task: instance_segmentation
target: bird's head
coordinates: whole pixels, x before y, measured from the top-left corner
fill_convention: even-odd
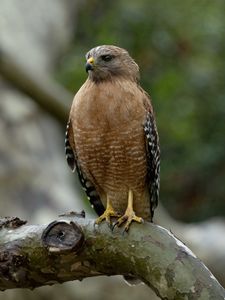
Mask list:
[[[112,80],[116,77],[122,77],[130,80],[139,81],[139,68],[138,66],[126,50],[116,46],[110,45],[101,45],[103,46],[98,46],[90,50],[86,55],[86,70],[89,74],[89,78],[95,82],[99,82],[107,80]]]

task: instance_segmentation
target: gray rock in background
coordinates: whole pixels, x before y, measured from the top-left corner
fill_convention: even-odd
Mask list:
[[[42,111],[33,101],[0,78],[0,135],[1,139],[0,148],[0,211],[2,216],[15,215],[34,223],[42,223],[55,218],[58,213],[74,210],[81,210],[84,205],[79,201],[80,193],[75,189],[74,178],[66,164],[64,156],[64,133],[59,123]],[[26,0],[0,0],[0,46],[30,70],[40,73],[51,73],[57,58],[67,49],[73,34],[78,2],[73,0],[38,0],[34,1]],[[150,290],[144,285],[133,288],[128,287],[120,278],[94,278],[88,279],[81,283],[75,282],[57,286],[40,288],[33,291],[23,290],[11,290],[0,293],[0,299],[43,299],[47,298],[62,299],[117,299],[124,299],[128,297],[132,299],[155,299]]]

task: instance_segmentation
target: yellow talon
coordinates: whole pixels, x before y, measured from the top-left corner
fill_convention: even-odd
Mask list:
[[[134,211],[133,210],[133,193],[130,189],[129,191],[128,198],[128,205],[124,215],[117,220],[113,227],[118,226],[116,227],[120,227],[124,222],[125,224],[124,230],[127,231],[129,230],[130,224],[134,221],[138,223],[142,223],[145,221],[140,217],[138,217],[136,216]]]
[[[95,220],[95,224],[99,225],[102,221],[106,220],[106,221],[109,225],[111,228],[111,217],[120,217],[120,214],[116,213],[112,206],[110,201],[107,196],[107,204],[106,209],[102,215]]]

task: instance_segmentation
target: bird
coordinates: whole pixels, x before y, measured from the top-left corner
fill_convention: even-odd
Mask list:
[[[102,45],[93,48],[87,52],[85,68],[88,75],[86,80],[74,97],[72,104],[66,129],[65,142],[66,159],[72,171],[76,170],[82,186],[92,206],[98,215],[95,224],[99,224],[105,220],[111,228],[123,226],[127,233],[132,222],[142,223],[144,220],[152,222],[155,209],[158,205],[160,181],[160,155],[159,138],[151,98],[140,84],[140,74],[138,65],[125,49],[112,45]]]

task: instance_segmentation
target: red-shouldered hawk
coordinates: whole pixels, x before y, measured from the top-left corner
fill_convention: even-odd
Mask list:
[[[91,49],[86,55],[86,70],[89,76],[74,98],[67,126],[65,145],[67,161],[72,170],[76,169],[82,185],[93,207],[99,216],[96,221],[97,225],[105,219],[111,226],[111,217],[118,217],[115,225],[120,226],[124,223],[126,232],[132,221],[141,222],[146,219],[152,221],[154,210],[158,204],[159,190],[160,157],[159,140],[152,105],[149,97],[139,84],[139,67],[125,49],[110,45],[103,45]]]

